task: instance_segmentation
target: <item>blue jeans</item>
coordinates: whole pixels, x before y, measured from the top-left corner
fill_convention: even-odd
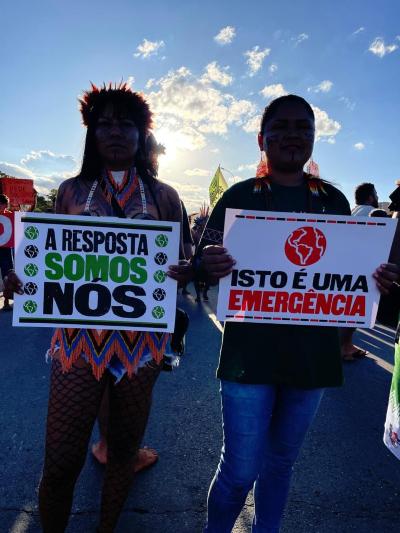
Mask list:
[[[209,491],[207,524],[204,533],[230,533],[243,507],[249,491],[254,486],[255,510],[252,529],[252,533],[278,533],[288,495],[293,467],[307,432],[318,409],[324,389],[303,390],[284,386],[264,385],[252,385],[221,381],[223,428],[224,437],[220,461]]]

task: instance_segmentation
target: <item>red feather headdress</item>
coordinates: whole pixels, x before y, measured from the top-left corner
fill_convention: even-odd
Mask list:
[[[129,115],[133,117],[139,129],[143,129],[147,132],[152,128],[152,113],[146,100],[143,94],[133,91],[125,81],[118,84],[108,83],[99,88],[91,82],[91,89],[84,92],[82,96],[78,99],[79,101],[83,124],[87,127],[91,125],[97,120],[99,112],[109,103],[115,104],[118,107],[126,109]]]

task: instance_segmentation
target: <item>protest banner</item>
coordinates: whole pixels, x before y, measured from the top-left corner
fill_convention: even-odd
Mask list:
[[[224,245],[236,261],[232,274],[220,281],[217,314],[218,320],[259,323],[280,323],[301,325],[355,327],[373,327],[379,302],[379,293],[372,274],[381,263],[387,262],[397,222],[392,219],[311,214],[250,211],[227,209],[224,232]]]
[[[13,211],[33,210],[36,202],[36,192],[34,188],[34,184],[33,179],[18,178],[10,176],[4,175],[0,179],[0,192],[9,197],[10,205],[10,209]]]
[[[14,248],[14,233],[13,229],[14,223],[14,212],[8,212],[0,214],[0,247],[10,248]]]
[[[16,213],[15,228],[16,252],[16,271],[24,286],[24,295],[15,295],[13,326],[57,327],[172,332],[175,320],[177,283],[166,275],[168,265],[178,263],[180,231],[179,223],[143,220],[139,221],[109,217],[105,218],[46,214]]]

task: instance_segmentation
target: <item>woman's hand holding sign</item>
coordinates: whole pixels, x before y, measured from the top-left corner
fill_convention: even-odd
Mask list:
[[[178,265],[170,265],[168,268],[167,275],[178,282],[178,287],[183,286],[192,281],[194,274],[192,265],[189,261],[185,260],[179,260]]]
[[[4,289],[3,293],[5,299],[13,299],[13,294],[16,293],[21,295],[24,294],[23,289],[23,285],[21,281],[17,275],[14,270],[10,270],[4,280]]]
[[[400,279],[400,267],[393,263],[386,263],[380,265],[377,269],[373,275],[376,282],[377,287],[381,294],[388,295],[395,286],[399,283]]]
[[[208,245],[203,250],[201,265],[207,274],[210,284],[217,284],[220,279],[230,274],[236,262],[224,247],[217,245]]]

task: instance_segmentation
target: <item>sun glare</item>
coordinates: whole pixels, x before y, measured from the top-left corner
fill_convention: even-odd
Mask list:
[[[163,144],[165,147],[165,153],[160,158],[160,165],[167,166],[176,160],[179,143],[179,134],[170,130],[166,128],[161,128],[155,131],[155,135],[157,142]]]

